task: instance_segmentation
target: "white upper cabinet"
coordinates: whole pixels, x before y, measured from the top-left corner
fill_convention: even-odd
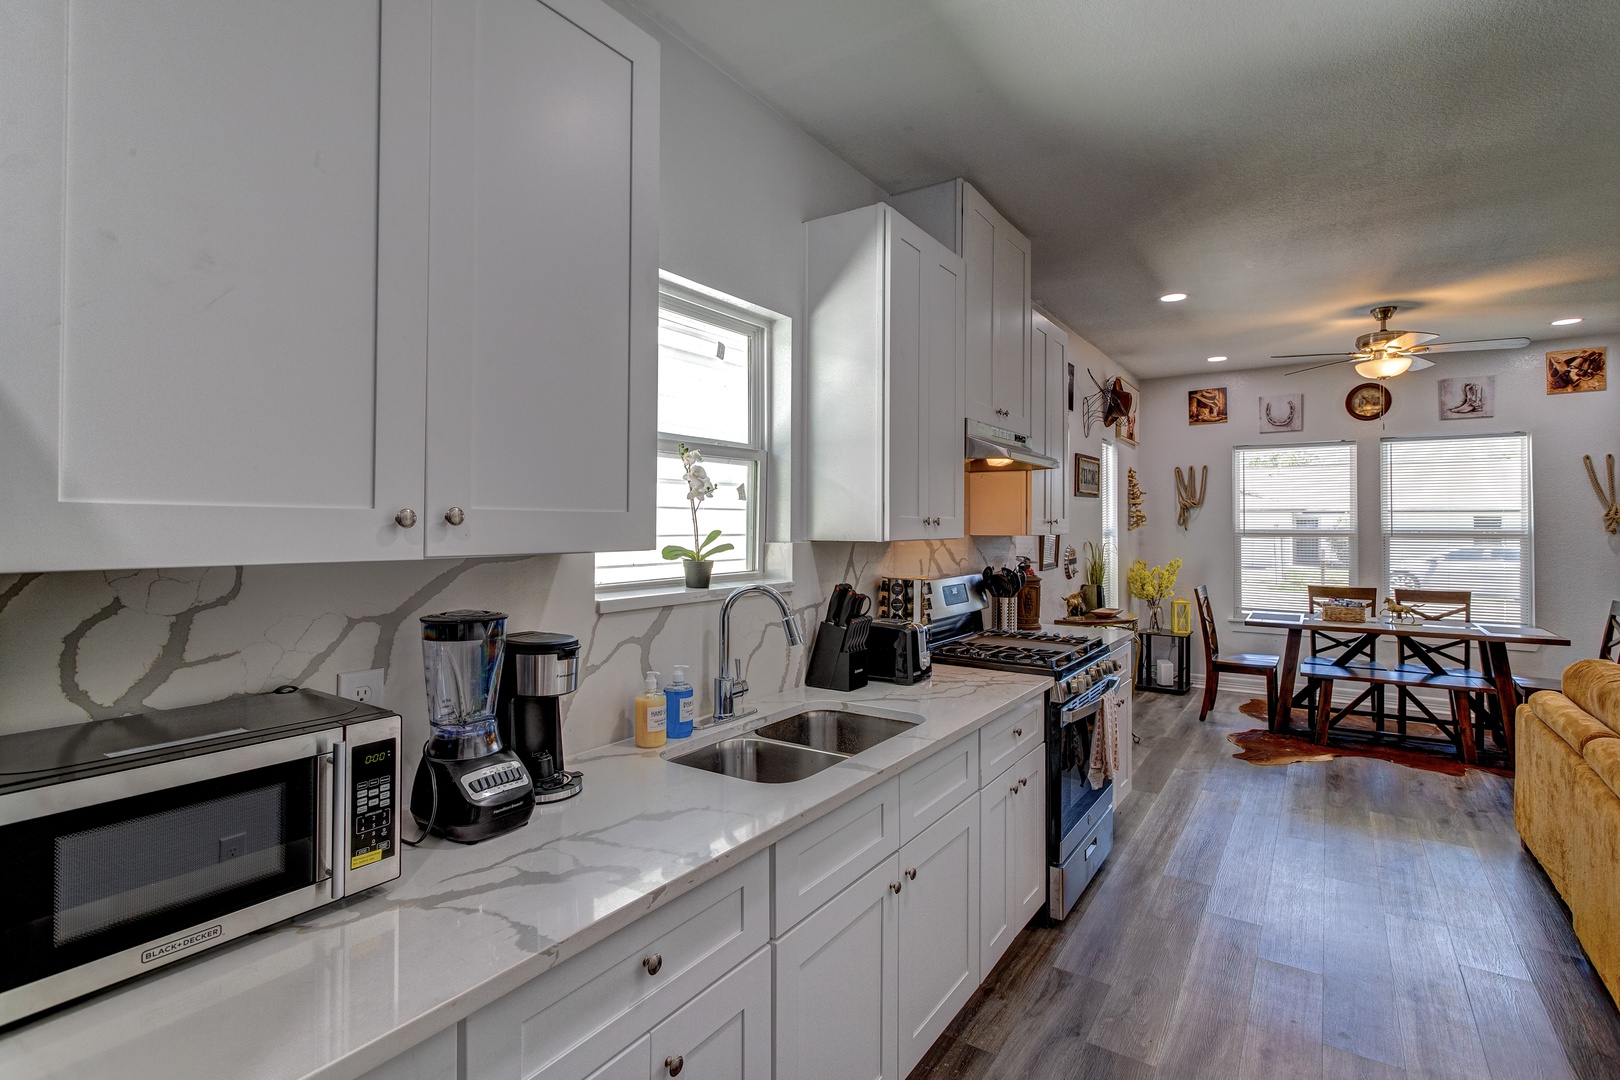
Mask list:
[[[1068,532],[1069,486],[1072,468],[1067,414],[1067,332],[1037,312],[1032,317],[1034,370],[1039,391],[1035,396],[1033,444],[1059,463],[1056,469],[1037,471],[1030,474],[1033,527],[1036,533],[1059,534]]]
[[[469,5],[421,0],[107,0],[85,6],[38,0],[8,4],[0,48],[0,160],[7,162],[0,202],[0,474],[9,502],[0,523],[0,572],[382,559],[634,546],[652,541],[656,306],[657,43],[597,0],[483,0]],[[450,505],[464,509],[461,530],[444,524]]]
[[[965,279],[965,334],[967,379],[965,416],[1023,435],[1032,435],[1037,362],[1032,353],[1031,300],[1031,243],[970,184],[958,179],[894,196],[891,202],[963,258]]]
[[[426,149],[426,7],[364,0],[102,2],[77,6],[42,2],[9,4],[0,44],[0,158],[8,162],[0,194],[0,463],[8,510],[0,519],[0,571],[421,557],[421,537],[392,524],[398,509],[420,505],[423,440],[423,268],[426,185],[390,173]]]
[[[953,538],[963,535],[963,279],[961,259],[888,206],[880,204],[807,223],[809,335],[808,398],[809,539],[880,541]]]
[[[478,555],[648,547],[653,543],[657,316],[658,52],[654,39],[597,0],[435,0],[433,7],[426,542],[429,555]]]

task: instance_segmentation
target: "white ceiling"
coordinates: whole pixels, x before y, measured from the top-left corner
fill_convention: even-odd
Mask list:
[[[1144,378],[1203,369],[1207,355],[1228,354],[1231,368],[1271,364],[1269,354],[1348,349],[1356,335],[1376,328],[1365,310],[1384,301],[1410,310],[1391,325],[1457,338],[1570,336],[1551,319],[1584,315],[1579,333],[1620,331],[1620,3],[1615,0],[637,0],[642,8],[891,192],[964,175],[1034,240],[1034,297],[1048,310]],[[1170,290],[1191,294],[1181,305],[1156,300]]]

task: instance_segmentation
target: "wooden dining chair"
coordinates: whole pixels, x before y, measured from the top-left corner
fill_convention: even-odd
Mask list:
[[[1505,742],[1499,717],[1485,694],[1477,695],[1471,703],[1460,700],[1457,694],[1451,695],[1451,715],[1448,722],[1436,716],[1409,686],[1398,685],[1396,715],[1398,738],[1404,739],[1414,710],[1421,715],[1420,719],[1442,731],[1462,751],[1460,724],[1471,723],[1476,726],[1474,745],[1479,746],[1486,725],[1494,727],[1499,744]],[[1471,622],[1471,592],[1464,590],[1438,590],[1415,588],[1396,588],[1393,592],[1396,603],[1407,605],[1426,622]],[[1468,672],[1473,668],[1473,642],[1465,639],[1424,638],[1421,642],[1400,636],[1397,640],[1397,663],[1401,669],[1420,659],[1420,648],[1447,671]]]
[[[1194,589],[1194,599],[1198,612],[1204,640],[1205,688],[1199,719],[1204,722],[1215,701],[1220,673],[1257,675],[1265,679],[1268,727],[1275,730],[1277,723],[1278,668],[1280,661],[1278,655],[1246,653],[1221,655],[1216,626],[1206,586],[1200,585]]]
[[[1304,690],[1296,696],[1296,702],[1315,714],[1326,710],[1329,716],[1343,717],[1353,714],[1365,702],[1368,706],[1364,715],[1372,719],[1381,735],[1384,723],[1384,687],[1377,683],[1370,683],[1344,709],[1331,709],[1332,684],[1308,683]],[[1367,622],[1377,617],[1377,587],[1307,585],[1308,610],[1312,618],[1322,618],[1320,610],[1327,601],[1352,601],[1362,606]],[[1343,632],[1312,629],[1310,634],[1309,655],[1313,658],[1320,657],[1324,651],[1334,650],[1337,658],[1342,658],[1360,643],[1364,635],[1356,629],[1359,624],[1347,623]],[[1318,730],[1326,720],[1323,716],[1316,716],[1312,724],[1313,730]],[[1369,653],[1364,659],[1371,664],[1377,658]]]

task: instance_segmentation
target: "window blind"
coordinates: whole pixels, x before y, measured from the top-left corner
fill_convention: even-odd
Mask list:
[[[1471,618],[1484,622],[1526,623],[1534,621],[1532,597],[1532,515],[1529,435],[1514,433],[1446,438],[1391,438],[1381,441],[1381,518],[1385,549],[1386,588],[1416,588],[1470,592]]]
[[[1356,542],[1356,449],[1354,443],[1324,443],[1283,446],[1242,447],[1234,448],[1235,531],[1238,551],[1236,599],[1238,611],[1308,611],[1308,585],[1345,585],[1354,582]]]
[[[1114,443],[1105,441],[1101,444],[1099,496],[1101,507],[1101,537],[1104,549],[1104,566],[1103,602],[1107,606],[1120,606],[1117,590],[1117,569],[1119,545],[1117,491],[1117,450]]]

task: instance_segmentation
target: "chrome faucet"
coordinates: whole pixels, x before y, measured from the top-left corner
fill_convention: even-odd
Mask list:
[[[716,723],[737,718],[736,699],[747,693],[749,684],[742,678],[742,659],[735,660],[735,675],[727,675],[733,663],[730,657],[730,612],[740,598],[751,593],[763,594],[773,600],[781,611],[783,628],[789,646],[800,645],[804,639],[799,621],[786,600],[778,591],[768,586],[756,584],[741,587],[732,591],[722,603],[719,618],[719,672],[714,682],[714,711],[712,722]]]

